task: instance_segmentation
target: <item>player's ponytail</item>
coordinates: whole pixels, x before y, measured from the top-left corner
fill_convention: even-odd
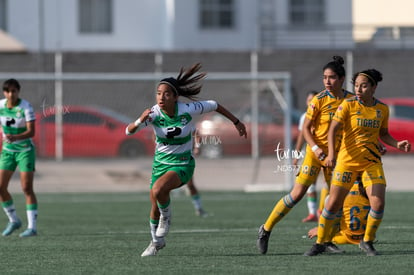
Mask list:
[[[166,84],[171,87],[175,94],[177,95],[186,97],[190,99],[195,99],[195,96],[201,92],[202,85],[198,82],[205,78],[206,73],[198,71],[202,68],[200,63],[196,63],[188,69],[181,68],[177,78],[170,77],[162,79],[159,84]]]

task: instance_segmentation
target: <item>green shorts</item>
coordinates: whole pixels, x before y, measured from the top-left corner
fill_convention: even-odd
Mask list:
[[[27,151],[21,152],[13,152],[5,150],[2,150],[0,160],[0,169],[3,170],[15,171],[15,170],[18,165],[20,171],[23,172],[31,172],[35,171],[35,162],[36,156],[34,148],[32,146],[32,149]]]
[[[155,162],[153,163],[152,170],[152,174],[150,188],[151,189],[156,180],[166,173],[168,171],[172,171],[176,172],[179,177],[181,181],[181,185],[183,185],[187,183],[192,177],[194,172],[195,166],[195,162],[194,158],[191,158],[190,162],[186,165],[168,165]]]

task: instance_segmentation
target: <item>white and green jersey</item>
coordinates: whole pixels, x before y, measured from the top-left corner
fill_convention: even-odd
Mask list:
[[[27,129],[26,122],[33,121],[35,120],[35,115],[32,107],[30,103],[26,100],[20,99],[18,105],[12,108],[7,108],[7,99],[2,99],[0,102],[0,122],[2,127],[3,135],[3,150],[14,152],[18,152],[27,151],[32,149],[32,142],[30,138],[27,139],[14,141],[13,143],[5,142],[6,134],[10,134],[14,135],[24,133]]]
[[[154,105],[151,109],[151,112],[148,119],[140,125],[139,129],[150,124],[152,125],[156,138],[156,149],[154,159],[154,161],[164,164],[171,165],[183,165],[188,164],[192,157],[193,137],[192,133],[193,133],[195,127],[195,123],[193,119],[193,115],[199,115],[217,110],[217,103],[211,99],[207,101],[196,101],[188,103],[178,102],[177,103],[174,117],[170,117],[161,110],[158,105]]]

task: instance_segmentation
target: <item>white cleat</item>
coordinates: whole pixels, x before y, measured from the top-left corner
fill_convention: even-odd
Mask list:
[[[161,215],[159,224],[156,231],[156,237],[160,237],[158,238],[164,237],[168,234],[170,226],[171,220],[171,216],[165,216],[165,217]]]
[[[141,257],[154,256],[158,253],[158,251],[165,247],[165,245],[166,245],[164,240],[163,240],[159,242],[155,242],[151,241],[149,245],[144,251],[141,255]]]

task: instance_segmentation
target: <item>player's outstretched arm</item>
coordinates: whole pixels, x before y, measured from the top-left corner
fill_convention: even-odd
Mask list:
[[[339,129],[342,127],[342,123],[339,122],[335,120],[332,120],[328,131],[328,155],[325,163],[327,167],[331,167],[331,168],[335,167],[336,161],[336,154],[335,149],[336,145],[335,143],[336,139],[336,135]]]
[[[404,140],[398,141],[393,138],[389,133],[387,128],[381,128],[380,133],[380,137],[383,142],[400,150],[405,152],[409,152],[411,149],[411,144],[407,141],[409,140]]]
[[[217,107],[216,111],[221,114],[227,118],[231,121],[232,121],[236,128],[240,136],[245,136],[243,137],[247,138],[247,134],[245,126],[240,120],[229,111],[221,105],[217,103]]]

